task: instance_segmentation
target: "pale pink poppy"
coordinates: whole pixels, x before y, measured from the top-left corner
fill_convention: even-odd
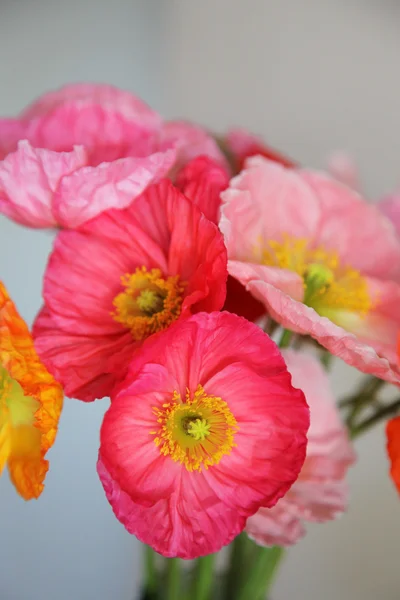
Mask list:
[[[261,329],[244,319],[225,312],[201,313],[177,322],[164,332],[149,338],[131,360],[128,374],[113,395],[101,429],[98,472],[107,496],[116,516],[131,533],[163,555],[189,559],[219,551],[243,530],[247,518],[263,506],[272,507],[286,492],[298,476],[305,458],[309,411],[302,392],[293,388],[285,363],[277,347]]]
[[[20,141],[16,151],[9,154],[0,163],[0,212],[22,225],[37,228],[55,227],[74,228],[109,208],[125,208],[152,183],[158,181],[167,173],[174,161],[175,155],[173,150],[155,153],[143,158],[130,157],[109,163],[103,163],[97,167],[87,166],[88,160],[86,149],[82,146],[76,146],[71,152],[59,152],[33,147],[26,141]]]
[[[391,222],[375,207],[369,205],[355,192],[324,174],[300,169],[289,169],[259,156],[248,160],[245,170],[232,180],[229,189],[223,192],[220,227],[224,234],[229,258],[228,269],[257,299],[263,302],[271,317],[284,327],[301,334],[310,335],[333,354],[361,370],[394,383],[400,382],[396,351],[397,333],[400,328],[400,286],[397,282],[400,274],[400,241]]]
[[[108,208],[124,208],[148,186],[166,176],[174,179],[180,168],[199,155],[208,156],[227,172],[228,165],[215,140],[201,127],[185,122],[166,122],[141,100],[129,92],[108,85],[76,84],[46,94],[31,105],[16,119],[0,119],[0,170],[0,211],[21,224],[32,227],[55,227],[75,228]],[[90,206],[86,203],[90,196]]]
[[[331,390],[328,377],[318,360],[310,355],[290,350],[284,350],[283,355],[289,371],[292,376],[292,384],[303,391],[310,409],[310,425],[306,459],[299,477],[286,495],[272,509],[262,508],[247,521],[246,531],[257,543],[268,546],[273,545],[287,546],[296,543],[305,533],[303,521],[317,522],[322,523],[336,518],[346,510],[348,502],[348,487],[345,479],[348,468],[355,462],[355,454],[335,404],[335,399]]]

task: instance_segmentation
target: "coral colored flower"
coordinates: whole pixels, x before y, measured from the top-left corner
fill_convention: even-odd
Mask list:
[[[49,466],[45,455],[54,442],[63,401],[63,393],[61,387],[48,372],[37,356],[30,333],[25,323],[18,313],[3,284],[0,281],[0,474],[7,464],[10,477],[19,494],[26,500],[38,497],[43,490],[45,477]]]
[[[387,450],[391,466],[390,470],[390,474],[395,485],[400,494],[400,417],[398,416],[388,421],[386,428],[387,442]]]
[[[400,237],[400,193],[388,196],[383,199],[378,203],[378,207],[391,221],[394,226],[399,237]]]
[[[222,194],[221,225],[228,251],[228,271],[263,303],[271,317],[287,328],[301,334],[310,335],[333,354],[361,370],[395,383],[400,382],[396,348],[397,332],[400,328],[400,286],[397,282],[400,269],[400,243],[390,222],[374,207],[368,205],[353,191],[323,174],[305,170],[288,169],[260,157],[249,159],[245,170],[231,181],[230,187]]]
[[[308,434],[307,456],[301,472],[297,480],[288,492],[272,509],[262,508],[247,521],[246,532],[260,545],[278,545],[287,546],[295,543],[305,534],[302,521],[324,522],[334,519],[346,510],[348,499],[348,488],[345,478],[347,470],[355,459],[355,455],[335,405],[335,400],[330,387],[329,380],[320,363],[312,356],[291,350],[286,350],[282,353],[292,378],[292,384],[303,391],[310,409],[310,428]]]
[[[223,141],[236,166],[236,170],[239,171],[243,168],[246,160],[253,156],[259,155],[288,167],[295,167],[296,163],[279,152],[265,144],[261,138],[243,129],[231,129],[226,135]]]
[[[193,312],[219,310],[224,303],[226,292],[226,252],[222,236],[216,226],[205,218],[198,209],[166,179],[150,187],[126,209],[106,211],[76,230],[66,230],[59,233],[44,278],[44,295],[45,305],[34,326],[35,346],[49,369],[64,386],[66,395],[87,401],[109,395],[116,381],[121,378],[133,351],[140,346],[145,338],[167,327],[180,316],[186,317]]]
[[[189,559],[217,551],[243,530],[247,518],[263,506],[272,507],[294,482],[304,461],[309,420],[308,409],[302,392],[293,388],[284,362],[276,346],[260,328],[234,315],[223,313],[201,313],[175,324],[167,331],[148,340],[132,360],[127,378],[119,387],[105,416],[101,431],[98,472],[115,515],[130,532],[165,556],[178,556]]]

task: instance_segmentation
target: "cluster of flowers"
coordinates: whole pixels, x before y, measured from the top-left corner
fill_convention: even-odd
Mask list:
[[[303,520],[325,522],[344,511],[347,501],[346,472],[355,455],[335,405],[328,378],[313,349],[322,348],[364,372],[399,385],[397,333],[400,329],[400,204],[393,198],[374,208],[347,184],[352,176],[341,166],[334,175],[303,169],[239,129],[219,139],[197,126],[186,122],[167,122],[132,94],[104,85],[73,85],[43,96],[15,119],[0,119],[0,212],[22,225],[35,228],[59,228],[43,280],[43,304],[30,334],[2,285],[0,289],[0,472],[6,464],[18,492],[27,499],[40,496],[48,465],[45,456],[55,437],[64,395],[87,402],[108,396],[112,400],[101,429],[97,470],[115,515],[130,532],[165,556],[191,558],[218,551],[244,530],[260,544],[293,544],[303,535]],[[269,334],[282,332],[282,348],[291,335],[308,340],[307,351],[290,348],[280,350]],[[400,435],[396,420],[392,423],[394,456]]]

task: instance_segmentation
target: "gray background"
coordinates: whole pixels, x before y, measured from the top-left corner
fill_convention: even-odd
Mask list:
[[[110,82],[137,92],[166,116],[184,116],[221,130],[236,123],[262,133],[271,142],[308,165],[322,166],[331,149],[348,148],[357,156],[367,193],[373,198],[400,183],[400,110],[399,106],[400,8],[395,0],[200,0],[112,0],[71,0],[64,2],[37,0],[0,0],[0,114],[12,115],[45,90],[73,81],[86,80]],[[66,400],[57,441],[50,454],[51,466],[45,493],[38,502],[25,503],[17,497],[5,474],[0,481],[0,600],[133,600],[140,573],[139,545],[113,517],[95,472],[98,432],[107,401],[88,405]],[[273,592],[273,600],[377,600],[399,600],[399,574],[400,504],[387,476],[383,431],[379,428],[356,444],[360,461],[351,473],[352,503],[348,514],[336,523],[311,527],[307,538],[290,551]],[[0,219],[0,275],[10,289],[24,317],[31,322],[40,304],[41,279],[52,240],[51,233],[26,230]],[[339,365],[334,374],[336,390],[343,391],[355,380],[352,371]]]

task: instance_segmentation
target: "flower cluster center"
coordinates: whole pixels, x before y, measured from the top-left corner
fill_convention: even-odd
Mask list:
[[[159,269],[147,270],[145,266],[136,268],[134,273],[121,276],[121,282],[125,290],[116,296],[113,301],[114,309],[112,315],[115,320],[131,330],[133,337],[137,340],[142,340],[152,334],[162,330],[169,326],[180,315],[183,298],[184,285],[180,280],[178,275],[174,276],[164,277]]]
[[[200,384],[192,397],[188,389],[184,400],[177,391],[174,391],[170,402],[163,404],[161,408],[154,406],[153,411],[157,419],[158,428],[150,433],[155,436],[154,441],[161,454],[183,464],[188,471],[200,470],[219,463],[223,456],[229,454],[235,445],[234,440],[235,433],[238,429],[237,423],[226,402],[219,397],[208,395]]]
[[[356,270],[349,266],[341,264],[338,254],[322,247],[312,248],[307,239],[292,238],[284,235],[283,241],[270,241],[263,251],[262,260],[263,264],[293,271],[297,273],[303,278],[304,286],[304,303],[314,308],[320,315],[333,310],[347,310],[366,314],[371,308],[372,303],[365,278]]]

